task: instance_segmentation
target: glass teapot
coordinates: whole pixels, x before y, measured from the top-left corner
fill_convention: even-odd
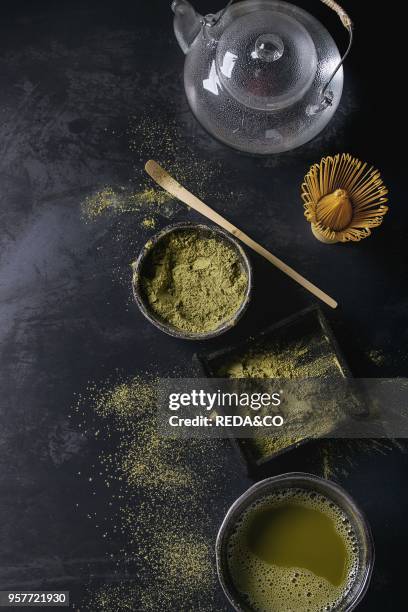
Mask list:
[[[323,25],[307,12],[291,4],[278,0],[251,0],[231,1],[221,12],[203,17],[185,0],[174,0],[172,4],[175,34],[182,50],[186,55],[184,74],[185,90],[190,107],[198,120],[209,133],[224,143],[239,150],[255,154],[270,154],[291,150],[309,141],[323,130],[335,113],[341,98],[343,86],[343,63],[351,48],[353,36],[352,22],[344,10],[333,0],[321,0],[336,11],[349,34],[349,43],[346,53],[341,57],[335,42]]]

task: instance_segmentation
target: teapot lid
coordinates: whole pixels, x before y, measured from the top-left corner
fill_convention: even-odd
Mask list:
[[[219,79],[232,97],[245,106],[253,109],[269,111],[284,108],[297,102],[310,87],[315,77],[318,63],[315,45],[312,38],[304,25],[294,17],[273,7],[251,12],[237,17],[226,27],[218,41],[216,55],[216,66]]]

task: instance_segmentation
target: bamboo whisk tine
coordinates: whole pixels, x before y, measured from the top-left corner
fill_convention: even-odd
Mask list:
[[[325,303],[332,308],[337,308],[337,302],[332,298],[301,275],[248,236],[182,186],[172,177],[156,161],[150,160],[145,164],[145,170],[154,181],[169,193],[233,235],[249,247],[262,256],[295,281]]]

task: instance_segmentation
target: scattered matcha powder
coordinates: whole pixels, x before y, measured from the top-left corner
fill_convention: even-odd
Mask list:
[[[132,193],[132,198],[142,204],[153,205],[162,205],[167,203],[173,199],[171,195],[168,192],[154,188],[147,188],[133,194]]]
[[[149,211],[150,213],[159,212],[162,206],[172,201],[172,197],[166,192],[162,190],[151,188],[138,191],[133,191],[123,187],[117,187],[105,186],[105,187],[88,196],[82,204],[82,212],[85,219],[90,221],[94,221],[107,213],[116,214],[145,212]],[[151,222],[145,227],[154,227],[154,218],[150,217],[145,219]]]
[[[194,230],[182,230],[164,237],[153,249],[149,255],[141,272],[142,277],[141,284],[147,300],[154,313],[177,329],[192,333],[203,333],[215,330],[223,323],[231,319],[238,310],[244,299],[248,284],[248,278],[235,249],[220,238],[202,236]]]
[[[147,229],[154,229],[156,225],[156,222],[154,218],[152,217],[145,217],[142,222],[142,226]]]
[[[115,387],[99,390],[96,386],[90,387],[94,394],[94,409],[97,414],[106,418],[111,416],[121,421],[125,421],[145,413],[152,404],[156,401],[155,382],[146,381],[137,376],[128,381],[119,383]]]
[[[161,553],[159,562],[162,566],[163,574],[168,582],[169,587],[177,588],[177,584],[182,583],[188,586],[189,589],[195,591],[198,584],[205,590],[211,589],[215,576],[215,570],[213,562],[213,551],[209,548],[208,543],[204,538],[191,534],[186,535],[175,532],[170,532],[165,530],[157,533],[156,542]]]
[[[91,585],[80,609],[110,612],[132,611],[138,609],[148,612],[188,612],[192,609],[202,612],[227,611],[217,599],[217,580],[213,558],[214,544],[220,516],[226,511],[228,504],[214,511],[221,499],[231,498],[231,486],[235,477],[239,481],[241,477],[233,462],[227,462],[221,452],[227,442],[220,440],[174,440],[170,438],[159,438],[156,432],[156,379],[138,375],[124,380],[109,380],[102,385],[92,384],[76,406],[76,413],[80,419],[79,425],[84,434],[98,441],[101,446],[99,461],[93,468],[93,475],[82,475],[96,488],[96,475],[102,475],[102,483],[110,494],[109,513],[101,507],[100,516],[91,514],[88,518],[100,525],[102,538],[117,540],[119,535],[123,541],[122,549],[116,556],[118,582],[113,584]],[[227,475],[225,483],[219,482],[218,475],[221,468]]]

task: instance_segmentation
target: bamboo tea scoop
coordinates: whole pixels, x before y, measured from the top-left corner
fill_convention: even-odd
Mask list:
[[[333,308],[337,308],[337,302],[267,250],[220,215],[182,186],[172,177],[155,161],[149,160],[145,166],[145,170],[156,183],[170,194],[178,199],[230,233],[267,260],[295,281],[329,306]]]

